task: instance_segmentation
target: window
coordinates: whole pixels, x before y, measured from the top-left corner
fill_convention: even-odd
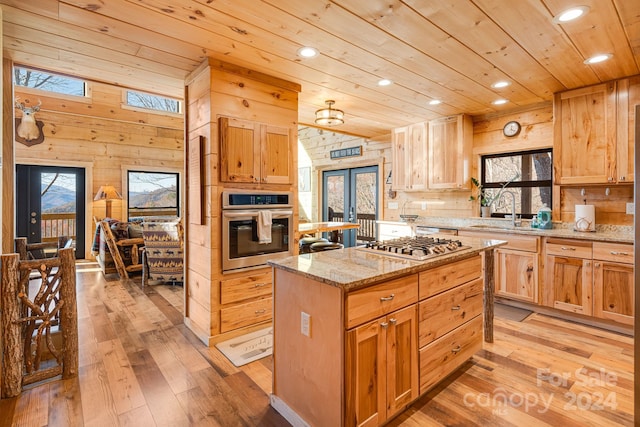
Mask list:
[[[87,90],[85,81],[61,75],[44,72],[21,67],[14,67],[13,72],[13,78],[15,86],[25,87],[43,90],[63,94],[77,96],[86,96]]]
[[[135,171],[128,171],[128,189],[127,193],[128,203],[128,218],[150,216],[179,216],[179,173],[173,173],[153,172]]]
[[[524,218],[532,218],[544,204],[551,208],[552,196],[552,149],[545,149],[532,151],[491,155],[483,156],[481,166],[481,185],[489,197],[495,197],[507,191],[515,195],[516,213]],[[512,206],[511,197],[503,194],[494,201],[492,216],[497,217],[503,217],[511,214]]]
[[[128,90],[126,93],[126,103],[128,106],[154,110],[158,111],[174,113],[181,113],[181,104],[178,100],[166,97],[140,92]]]

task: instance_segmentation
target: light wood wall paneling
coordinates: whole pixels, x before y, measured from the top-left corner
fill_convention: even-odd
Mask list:
[[[2,212],[2,229],[0,236],[2,239],[2,253],[13,253],[13,239],[15,235],[14,210],[15,167],[14,146],[14,123],[13,118],[14,104],[12,80],[12,69],[13,63],[9,60],[3,60],[1,80],[2,82],[2,110],[1,122],[3,123],[2,130],[2,184],[0,187],[2,190],[2,200],[1,204]],[[0,8],[0,19],[3,15],[3,11]],[[0,30],[3,24],[0,20]],[[4,43],[0,39],[0,46]]]
[[[561,222],[575,222],[575,205],[580,204],[584,204],[585,199],[588,204],[595,204],[596,216],[596,224],[634,225],[634,216],[626,213],[626,203],[633,203],[634,199],[633,189],[633,185],[629,184],[624,185],[598,186],[568,187],[561,187],[560,193],[561,207],[560,218]],[[608,196],[604,193],[608,187],[611,193]],[[586,192],[585,196],[580,195],[583,188]]]

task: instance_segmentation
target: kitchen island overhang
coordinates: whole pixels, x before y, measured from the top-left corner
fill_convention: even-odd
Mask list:
[[[447,339],[454,347],[449,355],[444,355],[442,371],[448,375],[453,369],[449,359],[467,359],[480,349],[483,334],[486,342],[493,342],[493,280],[494,262],[493,249],[507,243],[503,241],[465,238],[463,249],[423,261],[416,261],[364,251],[354,248],[301,255],[272,261],[274,290],[274,353],[272,406],[294,425],[356,425],[370,417],[373,425],[382,425],[442,378],[419,375],[419,371],[434,371],[426,364],[436,362],[441,350],[431,350],[431,345]],[[423,302],[418,295],[419,276],[423,281],[456,282],[456,290],[443,287],[435,292],[456,306],[447,314],[462,319],[454,337],[445,332],[432,336],[430,345],[423,345],[426,333],[418,332],[418,315],[425,316],[420,310]],[[404,380],[395,372],[400,363],[403,367]],[[474,308],[464,306],[471,300],[476,301]],[[435,323],[422,319],[420,325]],[[366,368],[367,359],[376,364]],[[393,368],[384,370],[381,362]]]

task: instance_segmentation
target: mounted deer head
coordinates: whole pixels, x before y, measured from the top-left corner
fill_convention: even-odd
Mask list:
[[[40,130],[36,123],[35,115],[40,109],[42,103],[40,99],[37,105],[32,107],[28,107],[23,103],[18,101],[21,98],[16,98],[15,103],[15,108],[20,110],[23,112],[21,121],[17,128],[17,135],[27,141],[36,140],[40,135]]]

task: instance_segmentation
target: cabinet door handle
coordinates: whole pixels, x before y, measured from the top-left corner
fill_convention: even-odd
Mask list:
[[[574,247],[561,247],[561,250],[565,251],[569,250],[567,251],[574,251],[577,249]]]
[[[385,329],[389,326],[389,323],[385,322],[381,322],[383,323],[380,323],[380,326]]]
[[[256,315],[263,314],[267,311],[264,309],[258,309],[260,310],[255,310],[255,313]]]
[[[397,319],[393,318],[392,317],[389,321],[390,324],[392,325],[396,325],[397,323]]]
[[[534,271],[534,267],[532,266],[528,266],[526,271],[528,272],[532,272]]]
[[[456,311],[461,309],[461,306],[459,305],[455,305],[457,306],[452,306],[451,309],[452,311]]]
[[[451,352],[455,354],[459,353],[461,350],[461,346],[459,345],[451,349]]]
[[[611,255],[616,255],[627,256],[630,254],[627,252],[611,251],[610,252]]]
[[[626,177],[625,176],[621,176],[619,179],[619,181],[625,181]]]
[[[390,301],[394,299],[395,295],[393,294],[389,295],[391,296],[385,297],[380,297],[380,301],[382,302],[386,301]]]
[[[257,283],[253,286],[257,288],[266,286],[266,283]]]
[[[598,268],[600,267],[600,263],[598,262],[599,263],[594,263],[594,265],[597,269]]]

